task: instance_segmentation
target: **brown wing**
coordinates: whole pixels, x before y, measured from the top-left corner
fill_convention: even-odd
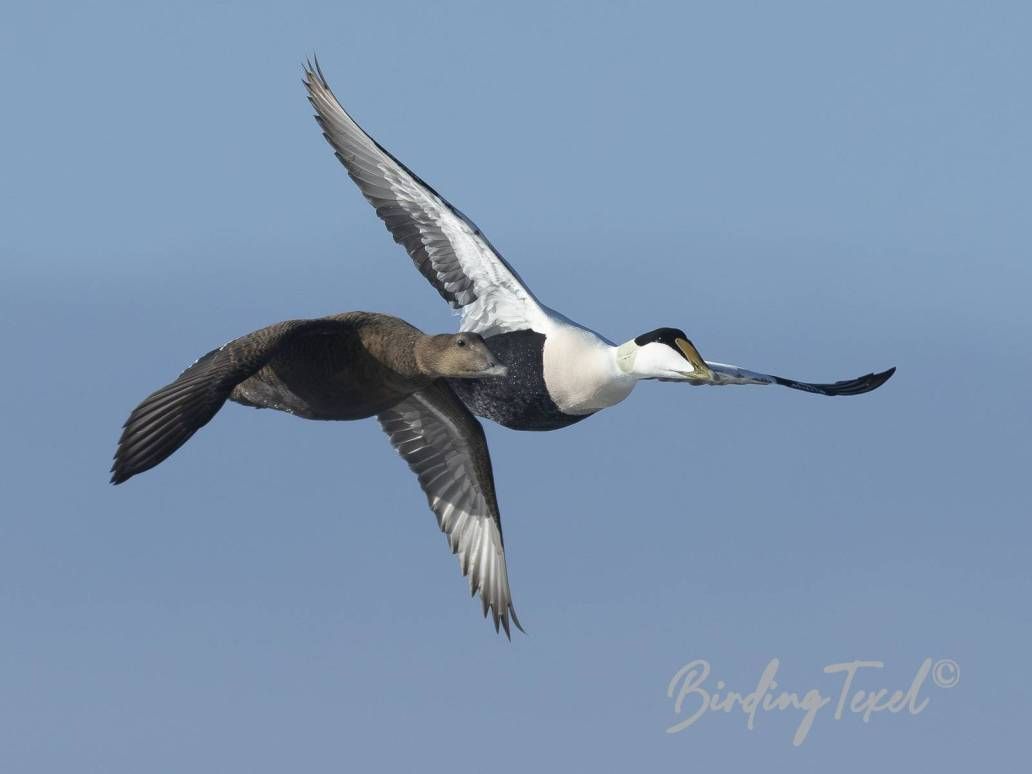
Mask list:
[[[227,399],[235,386],[261,369],[274,355],[298,336],[341,331],[345,326],[341,321],[330,319],[285,321],[259,330],[234,340],[203,356],[181,374],[175,381],[153,393],[136,407],[125,422],[112,467],[111,483],[118,484],[157,465],[178,449],[198,430],[211,420]]]

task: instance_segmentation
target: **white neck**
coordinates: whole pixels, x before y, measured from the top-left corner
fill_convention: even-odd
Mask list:
[[[551,398],[562,411],[569,414],[588,414],[619,403],[628,396],[638,380],[636,376],[623,369],[619,363],[619,349],[587,329],[573,326],[562,326],[550,332],[546,340],[543,356],[545,384]]]
[[[612,347],[615,366],[622,372],[629,375],[634,375],[634,370],[635,354],[639,348],[633,339],[617,347]]]

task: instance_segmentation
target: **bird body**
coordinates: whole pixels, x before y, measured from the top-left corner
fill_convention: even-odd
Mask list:
[[[369,135],[347,113],[331,91],[318,65],[305,67],[304,83],[325,137],[355,183],[399,244],[407,250],[415,265],[446,302],[461,313],[460,330],[482,334],[492,352],[508,370],[507,378],[453,385],[453,389],[472,412],[517,430],[550,430],[569,426],[600,410],[617,404],[627,397],[639,380],[659,380],[695,385],[779,385],[823,395],[853,395],[874,390],[892,376],[894,369],[829,384],[802,382],[703,359],[684,331],[676,328],[658,328],[617,345],[541,303],[511,265],[499,253],[477,226]],[[552,170],[551,178],[562,180],[562,170]]]
[[[258,408],[269,408],[316,420],[355,420],[376,415],[394,447],[413,470],[474,591],[481,594],[484,613],[492,612],[496,629],[501,625],[508,636],[510,620],[519,626],[511,601],[500,519],[489,452],[481,425],[449,388],[466,380],[501,378],[505,373],[477,333],[463,333],[428,336],[399,318],[367,312],[350,312],[321,318],[281,322],[240,337],[202,356],[173,382],[148,396],[129,416],[120,439],[112,469],[112,483],[119,484],[165,460],[214,417],[227,400]]]
[[[229,399],[255,408],[272,408],[316,420],[355,420],[373,416],[434,381],[433,377],[420,368],[415,355],[417,344],[424,335],[405,321],[384,315],[351,312],[324,318],[341,323],[337,333],[299,337],[288,347],[281,348],[265,365],[234,388]]]
[[[475,382],[451,383],[453,390],[474,413],[513,429],[532,430],[553,430],[573,424],[604,408],[617,404],[629,395],[637,381],[618,369],[612,345],[593,332],[573,325],[555,325],[548,334],[527,330],[499,333],[484,340],[498,362],[505,364],[508,372],[505,378]]]
[[[566,427],[626,399],[640,380],[658,380],[693,385],[779,385],[823,395],[856,395],[878,388],[896,369],[826,385],[802,382],[703,359],[682,329],[661,327],[617,344],[542,304],[475,224],[361,129],[335,98],[318,67],[307,66],[304,82],[326,140],[392,235],[443,299],[462,314],[458,335],[427,336],[398,318],[362,312],[278,323],[235,340],[203,356],[174,381],[146,398],[126,420],[111,472],[116,485],[160,463],[181,446],[229,400],[253,407],[276,409],[314,420],[354,420],[375,415],[394,446],[415,474],[484,611],[509,634],[510,621],[519,627],[512,604],[491,462],[483,430],[474,413],[518,430],[552,430]]]

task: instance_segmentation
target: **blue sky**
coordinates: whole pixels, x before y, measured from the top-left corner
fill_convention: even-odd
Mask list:
[[[878,762],[957,772],[1013,761],[1024,733],[1030,636],[1028,546],[1030,204],[1029,10],[1022,4],[925,3],[499,4],[222,3],[22,4],[7,10],[0,34],[4,156],[0,185],[0,316],[4,329],[3,429],[4,514],[0,524],[0,758],[11,772],[438,770],[475,762],[501,772],[538,768],[868,771]],[[562,432],[531,435],[489,425],[516,607],[529,633],[506,643],[480,617],[416,484],[374,423],[316,423],[231,405],[166,464],[116,489],[105,482],[120,423],[140,399],[213,345],[276,320],[361,308],[394,313],[427,330],[451,330],[455,320],[383,229],[318,134],[300,83],[300,62],[315,50],[340,100],[383,143],[477,222],[545,303],[619,341],[664,324],[684,328],[707,358],[821,382],[897,365],[896,378],[870,396],[832,400],[774,388],[707,389],[645,383],[622,405]],[[924,658],[956,660],[962,679],[948,690],[926,682],[921,715],[818,716],[805,744],[792,747],[798,714],[762,713],[750,732],[741,713],[707,715],[679,734],[667,684],[681,665],[704,658],[728,688],[749,692],[775,656],[782,689],[836,694],[825,665],[861,658],[885,663],[861,688],[906,688]]]

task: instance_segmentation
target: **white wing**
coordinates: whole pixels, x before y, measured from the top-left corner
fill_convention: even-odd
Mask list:
[[[442,530],[447,535],[452,552],[458,554],[462,573],[469,576],[472,593],[480,593],[485,617],[490,609],[496,630],[500,622],[508,637],[511,621],[522,630],[512,604],[498,507],[495,493],[491,463],[482,427],[441,380],[377,415],[381,425],[395,448],[416,475]]]
[[[305,85],[325,137],[348,172],[398,243],[405,247],[417,267],[448,303],[462,312],[461,330],[477,332],[486,336],[509,331],[531,329],[544,332],[548,317],[545,311],[511,266],[500,256],[476,225],[362,130],[335,98],[317,64],[305,66]]]

